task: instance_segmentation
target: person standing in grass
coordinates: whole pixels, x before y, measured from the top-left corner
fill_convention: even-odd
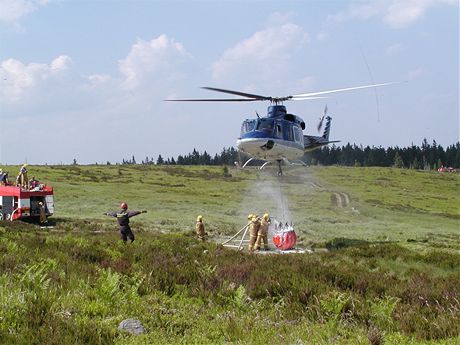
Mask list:
[[[268,243],[268,229],[271,222],[270,218],[268,213],[265,213],[260,221],[260,226],[258,231],[257,238],[255,246],[255,250],[259,250],[263,241],[264,244],[264,250],[269,250]]]
[[[46,213],[46,209],[44,204],[41,200],[38,204],[39,212],[39,221],[41,225],[48,223]]]
[[[198,239],[204,242],[206,233],[205,234],[205,229],[203,221],[203,217],[200,215],[199,215],[196,220],[196,234]]]
[[[120,206],[121,210],[117,212],[113,212],[105,213],[103,214],[105,215],[117,218],[119,226],[120,236],[122,240],[126,243],[128,239],[132,242],[134,241],[135,237],[129,225],[129,218],[138,215],[142,213],[146,213],[148,211],[128,211],[128,207],[127,203],[123,202]]]
[[[255,250],[255,246],[257,238],[257,236],[260,226],[260,219],[257,215],[253,214],[248,215],[248,220],[250,220],[249,229],[250,240],[248,248],[250,253],[251,253]]]

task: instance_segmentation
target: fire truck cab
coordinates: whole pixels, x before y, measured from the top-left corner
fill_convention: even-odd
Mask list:
[[[53,187],[41,184],[38,187],[31,190],[24,189],[20,187],[8,185],[4,186],[0,186],[0,220],[12,220],[39,217],[40,213],[39,206],[39,201],[44,204],[47,217],[53,215],[54,210]]]

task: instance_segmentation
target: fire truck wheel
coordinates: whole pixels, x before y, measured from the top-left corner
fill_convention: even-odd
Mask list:
[[[4,220],[3,219],[3,214],[0,213],[0,221]]]

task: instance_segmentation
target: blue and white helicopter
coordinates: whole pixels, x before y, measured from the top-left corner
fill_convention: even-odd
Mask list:
[[[242,123],[240,136],[237,140],[238,150],[251,156],[241,167],[245,167],[254,159],[266,161],[259,169],[263,169],[266,165],[276,161],[278,165],[278,175],[282,175],[281,163],[285,162],[289,164],[296,162],[304,163],[299,159],[307,152],[312,151],[328,144],[338,142],[329,140],[330,127],[332,118],[327,115],[327,105],[318,125],[319,132],[325,119],[326,121],[322,136],[304,135],[305,123],[299,116],[288,113],[286,108],[282,103],[289,100],[309,100],[321,98],[328,94],[367,88],[372,88],[394,84],[395,82],[368,85],[300,94],[281,97],[264,96],[237,91],[211,87],[201,87],[205,89],[240,96],[245,98],[229,98],[219,99],[215,98],[205,99],[166,99],[168,101],[227,102],[256,101],[268,101],[272,104],[268,108],[267,117],[260,117],[257,113],[257,119],[247,119]]]

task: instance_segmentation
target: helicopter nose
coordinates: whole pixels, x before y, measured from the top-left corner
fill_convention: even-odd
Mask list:
[[[263,152],[274,152],[269,150],[271,150],[275,147],[275,143],[273,140],[269,140],[260,138],[245,138],[237,140],[237,145],[238,149],[251,155],[255,156],[259,156],[263,157],[264,156]]]

